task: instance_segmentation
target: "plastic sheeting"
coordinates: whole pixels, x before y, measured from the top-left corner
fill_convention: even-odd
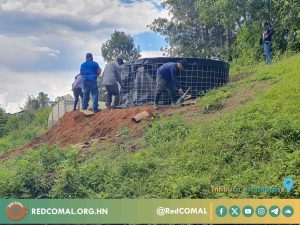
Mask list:
[[[122,72],[122,82],[125,87],[121,90],[120,103],[120,107],[127,107],[145,104],[153,104],[155,95],[157,69],[163,64],[169,62],[176,62],[184,58],[158,57],[160,58],[148,58],[140,59],[124,64]],[[187,65],[184,71],[180,73],[177,79],[184,91],[190,87],[191,91],[188,93],[194,98],[201,96],[205,92],[210,89],[221,86],[228,82],[229,72],[229,64],[225,62],[214,60],[195,58],[185,58],[187,61]],[[170,101],[168,93],[164,91],[160,99],[160,104],[169,104]]]

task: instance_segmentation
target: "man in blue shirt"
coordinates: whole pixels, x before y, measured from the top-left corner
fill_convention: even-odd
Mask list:
[[[179,90],[179,94],[182,95],[183,93],[182,89],[181,89],[177,80],[176,77],[179,72],[179,71],[183,71],[187,63],[186,60],[182,59],[175,63],[172,62],[166,63],[159,67],[157,71],[156,84],[155,100],[154,109],[158,110],[158,101],[163,91],[166,89],[171,99],[171,102],[176,102],[175,96],[176,97],[175,92],[174,94],[175,88]]]
[[[101,69],[98,64],[97,62],[93,61],[93,57],[91,53],[87,53],[86,56],[86,62],[84,62],[81,66],[80,73],[82,74],[83,84],[83,98],[82,109],[85,110],[88,108],[89,101],[90,97],[90,93],[92,94],[93,104],[93,111],[95,112],[99,112],[98,105],[98,90],[97,79],[98,77],[101,73]]]

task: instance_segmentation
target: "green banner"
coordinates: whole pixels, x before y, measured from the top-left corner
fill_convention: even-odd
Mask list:
[[[207,223],[222,224],[291,224],[300,223],[300,200],[278,199],[236,199],[200,200],[196,199],[170,200],[135,200],[126,199],[118,200],[101,200],[91,199],[75,200],[66,199],[48,200],[44,199],[40,200],[34,199],[2,199],[0,202],[0,224],[36,224],[40,223],[47,224],[125,224],[134,224],[138,223],[169,224],[179,223],[192,224]]]

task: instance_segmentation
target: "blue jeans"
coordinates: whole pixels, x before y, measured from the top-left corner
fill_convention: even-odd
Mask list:
[[[73,91],[74,97],[75,98],[73,110],[77,110],[77,105],[79,101],[79,96],[80,96],[82,100],[83,98],[83,93],[81,88],[77,88]]]
[[[264,51],[266,59],[266,64],[270,64],[272,60],[271,47],[272,43],[270,42],[264,42]]]
[[[90,94],[92,94],[93,106],[93,110],[96,111],[98,110],[98,88],[97,81],[95,80],[84,80],[83,83],[83,98],[82,109],[85,110],[88,108],[89,104]]]

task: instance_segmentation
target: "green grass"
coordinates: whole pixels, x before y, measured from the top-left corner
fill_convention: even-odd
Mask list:
[[[21,115],[13,115],[8,118],[7,127],[8,133],[4,137],[0,138],[0,155],[2,153],[18,147],[26,143],[41,134],[47,130],[47,122],[50,109],[46,108],[47,109],[41,109],[36,112],[25,112]]]
[[[176,115],[166,118],[161,115],[145,128],[144,136],[140,140],[135,140],[135,144],[139,147],[138,151],[130,151],[131,142],[120,145],[109,143],[98,145],[94,157],[91,158],[78,151],[42,146],[38,149],[9,160],[0,165],[0,197],[5,198],[11,197],[52,198],[300,198],[299,184],[300,172],[300,54],[292,57],[286,58],[269,66],[259,66],[254,70],[253,75],[242,80],[211,91],[199,100],[197,105],[198,109],[193,123],[185,123],[189,115]],[[269,83],[268,90],[256,92],[252,99],[239,107],[222,114],[222,108],[215,108],[216,103],[222,103],[237,93],[264,82]],[[248,192],[244,189],[249,186],[253,188],[266,187],[278,187],[283,189],[282,180],[287,177],[294,178],[295,184],[291,192],[263,193]],[[211,187],[226,186],[230,188],[242,188],[241,193],[215,193],[211,191]],[[218,112],[218,116],[206,121],[206,108],[212,113]],[[118,133],[128,135],[128,130],[123,127]]]
[[[122,136],[129,136],[132,132],[133,131],[129,128],[125,126],[122,127],[121,126],[117,132],[116,136],[119,136],[117,137]]]

